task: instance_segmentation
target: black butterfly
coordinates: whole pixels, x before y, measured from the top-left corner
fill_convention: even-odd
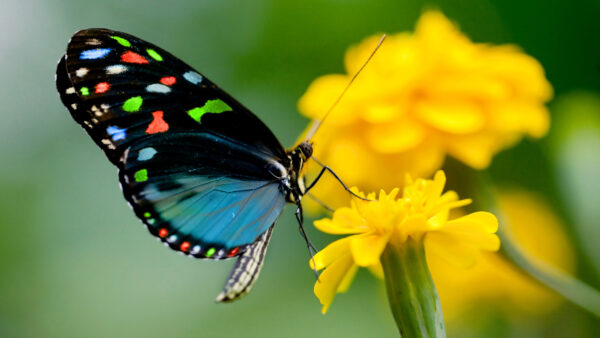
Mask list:
[[[119,171],[119,178],[125,198],[152,234],[173,249],[198,258],[222,259],[235,257],[239,258],[217,301],[231,301],[247,293],[258,276],[273,227],[286,202],[298,205],[297,218],[302,221],[301,199],[306,190],[299,176],[302,166],[312,156],[312,145],[305,141],[287,152],[268,128],[246,108],[203,76],[163,49],[130,35],[106,29],[87,29],[77,32],[69,41],[66,53],[57,64],[56,81],[61,100],[73,117],[88,133]]]

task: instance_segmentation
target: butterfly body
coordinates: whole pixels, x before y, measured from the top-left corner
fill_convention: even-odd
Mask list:
[[[72,115],[119,170],[119,180],[126,199],[151,233],[173,249],[198,258],[221,259],[241,256],[227,285],[237,285],[223,300],[235,299],[247,291],[258,274],[273,226],[287,201],[298,205],[305,190],[299,175],[304,163],[312,154],[312,146],[305,142],[286,152],[273,134],[255,115],[205,77],[163,49],[128,34],[104,29],[88,29],[77,32],[69,42],[66,54],[58,62],[56,77],[57,88],[61,99]]]

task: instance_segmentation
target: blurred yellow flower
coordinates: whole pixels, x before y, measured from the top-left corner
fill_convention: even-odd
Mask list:
[[[419,179],[414,181],[409,177],[401,197],[397,197],[399,189],[395,188],[388,194],[381,190],[376,201],[363,201],[355,199],[351,201],[351,207],[343,207],[336,210],[331,219],[325,218],[314,222],[319,230],[331,234],[350,236],[335,241],[314,256],[314,262],[318,270],[325,269],[315,285],[314,292],[323,305],[322,312],[326,312],[337,292],[343,292],[347,290],[358,267],[372,267],[380,271],[380,256],[388,244],[401,245],[409,239],[425,239],[425,251],[438,254],[460,266],[468,266],[474,263],[480,250],[497,251],[501,242],[495,234],[498,224],[496,217],[488,212],[477,212],[449,221],[448,216],[451,209],[470,204],[470,199],[460,200],[454,191],[443,192],[446,180],[444,172],[438,170],[433,180]],[[376,199],[375,193],[371,193],[366,198]],[[365,197],[354,187],[354,192]],[[312,259],[310,263],[314,268]]]
[[[447,154],[478,170],[487,167],[495,154],[520,140],[523,135],[541,138],[549,129],[549,114],[544,104],[552,97],[552,89],[539,62],[512,45],[495,46],[473,43],[464,35],[441,13],[433,11],[422,15],[413,34],[405,33],[389,35],[383,45],[348,91],[314,138],[315,156],[333,168],[346,183],[371,191],[381,188],[388,189],[403,185],[405,172],[417,177],[427,177],[440,168]],[[373,50],[381,36],[377,35],[368,38],[358,45],[348,50],[345,57],[346,74],[325,75],[316,79],[299,101],[299,112],[312,119],[321,119],[324,113]],[[347,197],[332,179],[325,179],[311,192],[332,204],[347,201]],[[314,173],[314,165],[307,173]]]
[[[545,314],[553,310],[562,300],[560,296],[548,290],[518,270],[496,253],[484,253],[483,258],[470,269],[460,271],[444,263],[437,257],[428,254],[428,260],[444,311],[446,319],[461,318],[461,323],[470,310],[480,314],[482,309],[491,308],[502,311],[514,318],[529,318],[523,314]],[[530,256],[568,272],[574,272],[574,255],[563,225],[553,210],[533,194],[522,191],[514,190],[498,194],[499,206],[508,221],[503,225],[518,245]],[[482,302],[492,306],[482,306]]]

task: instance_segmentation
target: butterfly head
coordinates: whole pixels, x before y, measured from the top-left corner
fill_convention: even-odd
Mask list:
[[[313,148],[311,143],[305,141],[299,144],[296,149],[303,160],[304,161],[308,160],[312,155],[313,153]]]

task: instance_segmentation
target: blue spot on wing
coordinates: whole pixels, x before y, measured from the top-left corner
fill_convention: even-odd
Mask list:
[[[126,129],[122,129],[115,126],[111,126],[107,128],[107,132],[111,137],[113,141],[121,140],[126,138]]]
[[[180,178],[176,180],[177,188],[161,191],[156,185],[150,185],[145,188],[143,195],[145,199],[152,201],[154,208],[162,220],[169,222],[171,228],[176,230],[178,235],[207,244],[215,244],[230,248],[252,243],[258,236],[268,229],[279,216],[285,204],[285,198],[279,187],[279,182],[242,180],[228,177],[202,177]]]
[[[87,50],[81,52],[80,57],[80,59],[85,60],[99,59],[105,57],[111,50],[111,48],[99,48],[95,49]]]
[[[184,72],[183,76],[186,80],[193,84],[199,84],[201,81],[202,83],[203,78],[200,74],[194,71],[189,71],[185,73]]]
[[[141,149],[138,154],[137,160],[140,161],[146,161],[153,158],[153,157],[157,152],[154,148],[150,147],[146,147],[146,148]]]

